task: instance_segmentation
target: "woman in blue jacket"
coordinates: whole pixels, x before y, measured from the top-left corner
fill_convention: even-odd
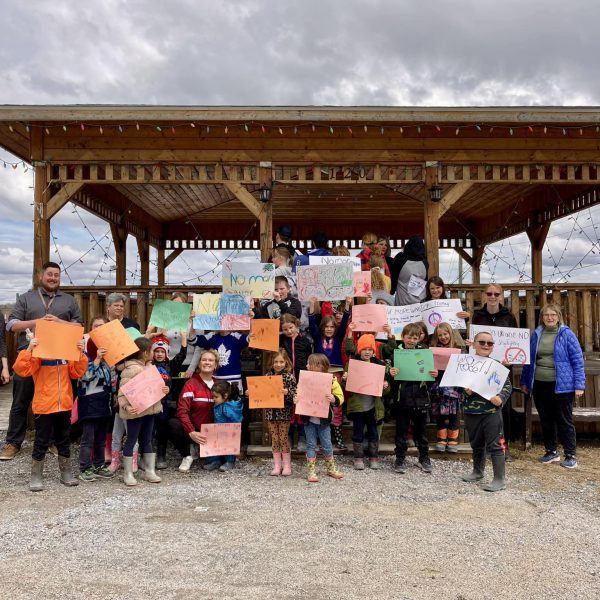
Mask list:
[[[527,394],[532,393],[540,418],[546,452],[539,460],[545,464],[560,461],[560,456],[557,450],[557,435],[564,448],[566,459],[559,463],[566,468],[573,468],[577,467],[576,454],[576,433],[573,421],[573,409],[574,399],[583,396],[585,385],[584,358],[578,339],[569,327],[564,325],[561,309],[557,304],[547,304],[542,310],[540,316],[540,324],[533,333],[531,340],[531,362],[523,368],[520,382],[522,391]]]

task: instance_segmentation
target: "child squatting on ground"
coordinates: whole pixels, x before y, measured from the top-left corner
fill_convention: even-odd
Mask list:
[[[512,386],[508,375],[500,393],[488,400],[469,389],[464,389],[463,402],[463,408],[465,424],[472,449],[473,463],[473,471],[469,474],[464,475],[462,479],[467,482],[476,482],[483,479],[486,459],[486,453],[490,455],[493,469],[493,481],[481,487],[486,491],[494,492],[505,489],[505,464],[502,407],[509,399],[512,391]],[[474,339],[474,344],[476,355],[484,357],[489,357],[493,350],[494,342],[492,335],[487,332],[479,332]]]
[[[84,352],[84,340],[77,341],[77,348],[80,353],[79,360],[45,359],[33,357],[32,352],[38,344],[37,338],[33,337],[30,341],[27,349],[20,351],[13,368],[15,373],[21,377],[34,377],[34,394],[32,404],[32,410],[35,426],[35,434],[32,459],[30,491],[43,491],[43,468],[46,454],[52,435],[58,452],[58,459],[60,474],[60,481],[67,486],[75,486],[79,483],[72,473],[70,454],[70,430],[71,412],[73,405],[73,390],[72,379],[79,379],[87,371],[88,359]]]

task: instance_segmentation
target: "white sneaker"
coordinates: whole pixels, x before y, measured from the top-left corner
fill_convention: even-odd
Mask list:
[[[179,469],[180,472],[188,472],[190,469],[193,463],[194,459],[192,456],[187,456],[183,458],[181,463],[178,469]]]

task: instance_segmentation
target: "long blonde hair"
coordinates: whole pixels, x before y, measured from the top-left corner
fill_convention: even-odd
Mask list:
[[[452,328],[451,325],[445,322],[442,322],[437,325],[432,336],[430,347],[442,347],[439,341],[438,332],[439,330],[443,330],[447,332],[450,336],[450,343],[448,347],[453,348],[464,348],[465,346],[464,340],[463,340],[458,331]]]

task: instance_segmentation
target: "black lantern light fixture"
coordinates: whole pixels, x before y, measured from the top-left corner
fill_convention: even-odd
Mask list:
[[[260,201],[264,203],[268,203],[270,201],[272,194],[272,183],[269,187],[265,182],[259,189],[259,197]]]
[[[431,201],[437,203],[441,201],[443,188],[440,186],[436,184],[432,185],[428,190],[430,197]]]

